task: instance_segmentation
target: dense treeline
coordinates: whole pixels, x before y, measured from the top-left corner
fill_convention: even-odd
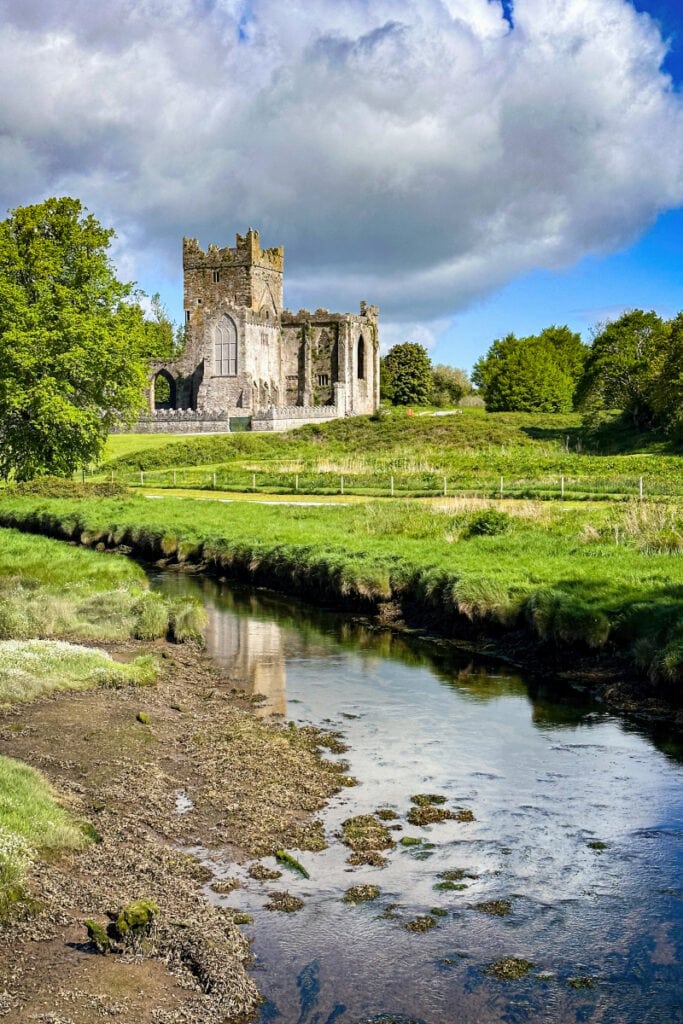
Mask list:
[[[472,379],[482,395],[488,411],[581,411],[586,425],[599,426],[616,413],[638,431],[662,429],[679,436],[683,429],[683,313],[668,322],[652,311],[632,310],[596,329],[591,346],[583,344],[579,336],[565,327],[549,327],[536,336],[517,338],[511,334],[493,343],[487,353],[475,364]]]
[[[432,367],[425,347],[411,342],[394,346],[382,361],[382,397],[396,405],[421,404],[456,405],[476,387],[489,412],[582,412],[585,424],[593,428],[618,415],[637,431],[664,430],[676,436],[683,436],[683,312],[668,322],[653,311],[631,310],[595,329],[591,346],[584,343],[579,334],[564,326],[549,326],[536,335],[518,338],[511,333],[495,341],[474,366],[471,383],[465,370],[439,365]]]

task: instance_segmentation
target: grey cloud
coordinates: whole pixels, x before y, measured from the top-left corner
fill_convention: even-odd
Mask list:
[[[683,115],[680,97],[659,70],[666,49],[653,22],[622,0],[516,0],[514,31],[489,0],[308,0],[282,4],[281,0],[114,0],[106,7],[79,0],[66,5],[56,0],[0,1],[0,167],[8,206],[60,191],[79,195],[99,218],[115,225],[144,274],[156,261],[166,274],[177,264],[180,234],[225,244],[249,224],[259,227],[265,244],[286,244],[290,303],[345,308],[362,297],[380,304],[386,317],[405,324],[444,317],[532,267],[552,268],[570,264],[587,253],[609,251],[635,238],[661,210],[683,203]]]

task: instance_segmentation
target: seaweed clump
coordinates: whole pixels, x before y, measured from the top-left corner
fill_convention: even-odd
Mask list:
[[[503,982],[519,980],[527,975],[534,965],[532,962],[521,958],[507,957],[502,958],[493,962],[483,969],[483,973],[498,980]]]
[[[449,809],[429,804],[412,807],[408,813],[407,819],[410,824],[418,826],[422,826],[441,822],[452,819],[456,816]]]
[[[99,953],[106,954],[110,952],[123,952],[130,949],[139,950],[145,941],[152,939],[155,929],[155,922],[159,912],[159,906],[151,899],[137,899],[116,912],[108,912],[109,923],[106,927],[92,920],[87,920],[85,924],[89,939]]]
[[[250,866],[247,873],[252,878],[260,881],[275,880],[282,877],[282,872],[276,869],[271,869],[258,861]]]
[[[430,930],[436,926],[436,921],[434,917],[430,915],[421,915],[407,922],[403,925],[404,929],[413,932],[425,932]]]
[[[275,854],[277,861],[286,867],[297,872],[305,878],[309,880],[310,876],[306,869],[297,859],[287,852],[283,850],[278,850]]]
[[[370,864],[374,866],[381,866],[386,862],[379,851],[394,848],[396,844],[385,825],[374,815],[360,815],[343,821],[342,832],[342,842],[353,851],[347,862],[354,865],[363,864]]]
[[[212,882],[210,886],[212,891],[218,894],[227,894],[240,887],[241,884],[238,878],[231,877],[221,879],[217,879]]]
[[[355,903],[373,901],[379,897],[380,891],[379,887],[372,885],[358,885],[350,888],[344,893],[343,902],[357,904]]]
[[[486,914],[494,916],[503,917],[508,916],[512,911],[512,902],[508,899],[500,899],[482,902],[474,905],[474,909]]]
[[[293,896],[287,892],[274,892],[270,894],[270,899],[265,905],[265,909],[269,911],[279,911],[287,913],[295,912],[303,908],[304,902],[299,897]]]

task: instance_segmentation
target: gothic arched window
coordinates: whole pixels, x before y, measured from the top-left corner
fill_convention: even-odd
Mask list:
[[[357,359],[357,375],[358,379],[365,379],[365,343],[362,335],[361,335],[358,342]]]
[[[236,327],[232,319],[225,315],[218,322],[215,329],[214,374],[220,376],[235,376],[237,372],[237,332]]]

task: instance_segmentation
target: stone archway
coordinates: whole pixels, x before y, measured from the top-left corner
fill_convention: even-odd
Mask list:
[[[154,409],[175,409],[177,400],[176,387],[176,383],[172,375],[167,370],[163,369],[156,374],[153,385]]]

